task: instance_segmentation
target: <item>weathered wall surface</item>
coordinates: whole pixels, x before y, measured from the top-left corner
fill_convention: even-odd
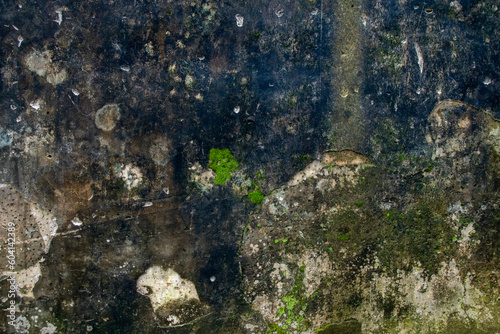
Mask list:
[[[115,1],[2,2],[0,6],[1,69],[0,104],[0,238],[0,307],[6,310],[14,299],[16,315],[15,327],[5,315],[0,318],[1,332],[38,333],[300,333],[479,333],[500,333],[499,309],[500,149],[500,5],[497,0],[373,1],[354,0],[268,1]],[[9,264],[9,229],[14,224],[16,264]],[[19,286],[14,298],[9,298],[11,274]]]

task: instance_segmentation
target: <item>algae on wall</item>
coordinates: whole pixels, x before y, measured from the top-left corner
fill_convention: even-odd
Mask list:
[[[429,147],[428,155],[415,160],[413,173],[408,174],[405,160],[388,168],[373,165],[366,157],[349,151],[327,152],[286,184],[269,194],[261,208],[252,214],[242,242],[242,268],[246,298],[255,310],[261,312],[273,332],[312,332],[353,319],[359,323],[363,332],[380,333],[448,333],[451,327],[473,333],[486,333],[498,328],[500,311],[497,305],[499,292],[497,268],[499,246],[497,241],[500,220],[491,214],[498,209],[498,194],[487,196],[498,182],[498,174],[486,172],[497,162],[495,135],[500,123],[489,115],[469,105],[454,101],[445,101],[438,104],[430,115],[427,136]],[[484,252],[485,247],[489,249],[490,256]]]

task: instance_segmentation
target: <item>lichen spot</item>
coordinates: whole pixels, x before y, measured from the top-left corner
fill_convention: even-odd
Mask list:
[[[117,123],[121,116],[119,106],[116,104],[107,104],[97,111],[95,118],[95,123],[98,128],[104,131],[110,131],[114,129]]]
[[[65,81],[68,77],[68,73],[66,69],[61,67],[60,62],[52,62],[52,53],[49,51],[40,52],[35,50],[25,58],[25,62],[29,70],[36,73],[36,74],[45,78],[47,82],[55,86]]]

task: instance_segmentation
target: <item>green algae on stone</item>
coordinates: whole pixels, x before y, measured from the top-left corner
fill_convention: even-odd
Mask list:
[[[248,197],[253,204],[259,204],[261,203],[265,196],[261,193],[261,191],[257,189],[257,190],[254,191],[249,193],[248,196]]]
[[[295,276],[295,282],[291,291],[290,291],[281,298],[283,305],[279,309],[277,315],[278,318],[283,319],[277,324],[271,324],[268,333],[287,333],[296,331],[301,332],[310,327],[310,324],[306,321],[304,312],[307,308],[308,299],[306,295],[306,290],[304,285],[305,271],[305,263],[297,269],[299,270]]]
[[[214,181],[215,184],[222,185],[226,183],[227,179],[231,179],[231,172],[238,170],[238,162],[234,158],[229,149],[222,149],[222,150],[214,148],[210,150],[209,156],[210,162],[208,165],[216,174]]]

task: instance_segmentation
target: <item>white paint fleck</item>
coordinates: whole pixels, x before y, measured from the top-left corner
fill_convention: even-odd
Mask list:
[[[172,325],[176,325],[180,323],[180,319],[177,316],[173,315],[169,315],[167,319],[168,322]]]
[[[77,217],[74,217],[71,221],[72,224],[76,226],[80,226],[84,223]]]
[[[243,25],[244,17],[242,15],[238,14],[235,15],[237,25],[238,27],[242,27]]]
[[[424,65],[424,61],[420,46],[419,46],[415,41],[414,46],[417,56],[418,64],[420,71],[421,75],[423,73]]]
[[[31,103],[30,104],[30,105],[33,109],[38,110],[40,109],[40,100],[37,100]]]
[[[59,24],[57,25],[61,25],[62,21],[63,21],[62,12],[61,10],[57,10],[56,12],[57,16],[57,18],[56,20],[53,21]]]

